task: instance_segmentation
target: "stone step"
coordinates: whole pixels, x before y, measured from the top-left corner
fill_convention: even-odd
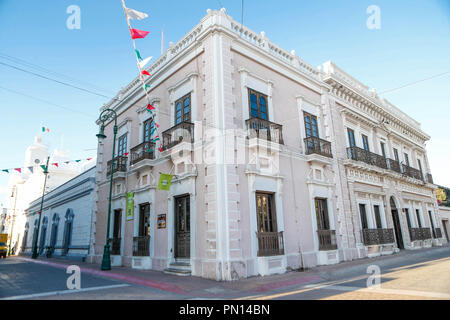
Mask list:
[[[189,276],[191,275],[191,271],[189,270],[184,270],[176,268],[173,268],[169,267],[169,268],[164,270],[164,273],[167,274],[175,275],[180,276]]]

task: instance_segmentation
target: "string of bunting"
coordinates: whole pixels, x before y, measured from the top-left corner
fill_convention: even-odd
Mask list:
[[[139,75],[146,98],[147,102],[146,110],[150,113],[152,126],[154,126],[150,134],[150,141],[155,143],[161,140],[157,132],[160,126],[156,123],[155,119],[156,115],[156,108],[152,106],[149,94],[150,85],[146,83],[144,76],[151,78],[151,74],[143,68],[151,61],[152,57],[150,57],[143,59],[139,50],[137,49],[135,39],[144,39],[150,32],[134,28],[133,29],[131,25],[130,20],[142,20],[147,18],[148,14],[126,7],[124,0],[121,0],[130,33],[132,40],[133,46],[136,56],[137,66],[139,71]],[[163,151],[161,146],[157,149],[161,152]],[[146,151],[148,152],[154,151],[150,149]]]
[[[20,167],[14,168],[2,169],[1,172],[9,174],[10,173],[15,171],[21,173],[25,172],[25,170],[29,170],[32,173],[34,173],[34,169],[39,167],[43,169],[45,172],[46,166],[47,165],[38,165],[40,166],[36,166]],[[53,166],[58,168],[63,164],[78,163],[82,161],[84,161],[80,159],[78,160],[72,160],[59,162],[49,163],[49,167]],[[94,158],[88,158],[84,160],[90,161]]]

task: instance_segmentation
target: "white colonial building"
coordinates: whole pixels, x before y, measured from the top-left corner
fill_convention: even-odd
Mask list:
[[[390,253],[400,250],[440,245],[446,240],[441,237],[432,239],[432,230],[441,226],[425,145],[429,137],[416,121],[330,62],[317,69],[269,40],[264,32],[257,33],[236,22],[223,10],[217,11],[208,10],[206,16],[178,42],[172,45],[147,70],[152,76],[148,81],[152,105],[156,108],[161,142],[153,143],[150,138],[154,124],[146,109],[147,103],[139,77],[129,84],[110,102],[100,110],[113,109],[118,115],[117,153],[112,157],[113,122],[106,123],[105,132],[107,138],[99,143],[96,182],[97,186],[90,261],[101,263],[107,227],[110,231],[114,265],[192,275],[219,280],[230,280],[257,275],[264,275]],[[170,191],[157,190],[160,173],[175,173]],[[112,162],[114,163],[111,225],[107,226],[109,183]]]
[[[9,203],[7,203],[8,213],[8,235],[10,233],[12,253],[20,253],[27,218],[25,212],[33,201],[42,196],[44,184],[44,175],[41,165],[46,165],[47,159],[50,155],[49,166],[49,172],[45,192],[48,193],[64,183],[80,174],[83,167],[87,164],[82,163],[66,162],[71,160],[68,156],[67,152],[55,149],[53,153],[50,153],[46,144],[44,143],[42,135],[37,135],[34,139],[34,143],[26,149],[25,160],[20,173],[16,171],[12,171],[8,186],[8,194]],[[58,163],[58,167],[50,164]]]

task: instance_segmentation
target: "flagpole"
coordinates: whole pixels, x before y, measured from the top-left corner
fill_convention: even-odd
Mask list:
[[[39,231],[40,227],[42,214],[43,208],[44,199],[45,191],[47,180],[48,171],[49,161],[50,157],[47,158],[47,163],[46,168],[44,172],[45,177],[44,182],[43,191],[41,199],[41,203],[40,207],[39,218],[38,224],[37,233],[33,246],[32,259],[36,259],[38,255],[37,254],[37,244],[39,235]]]

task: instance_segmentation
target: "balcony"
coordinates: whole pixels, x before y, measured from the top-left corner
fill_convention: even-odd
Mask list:
[[[134,237],[133,240],[133,256],[136,257],[146,257],[150,256],[150,249],[149,251],[150,243],[150,236],[142,236],[140,237]]]
[[[114,159],[114,168],[112,173],[111,171],[113,161],[111,160],[107,162],[107,176],[113,173],[113,174],[119,172],[126,172],[127,168],[127,157],[121,156],[119,156]]]
[[[319,251],[324,251],[337,250],[336,231],[334,230],[318,230],[319,247]]]
[[[151,142],[145,142],[131,149],[131,156],[130,165],[134,165],[142,161],[147,159],[150,160],[154,160],[155,158],[155,152],[156,144]]]
[[[111,240],[110,238],[111,252],[110,250],[111,255],[120,255],[121,253],[121,238],[112,238]]]
[[[409,231],[410,231],[410,235],[411,241],[424,240],[431,239],[431,230],[428,228],[410,228]]]
[[[258,118],[249,118],[246,122],[247,135],[249,139],[256,138],[261,139],[280,144],[284,144],[282,133],[282,125],[277,124],[269,121]]]
[[[414,178],[418,180],[424,180],[424,178],[422,172],[419,170],[406,165],[402,164],[402,168],[403,174],[407,175],[408,176]]]
[[[387,159],[387,165],[388,169],[389,169],[398,173],[402,173],[401,168],[400,162],[392,159]]]
[[[306,148],[306,155],[314,154],[318,154],[329,158],[333,158],[331,151],[331,142],[315,137],[309,137],[304,139],[305,144]]]
[[[163,141],[162,147],[163,151],[167,150],[183,142],[194,143],[194,123],[183,122],[169,129],[162,133]]]
[[[384,244],[390,244],[395,242],[394,237],[394,233],[393,229],[363,229],[362,231],[363,237],[363,241],[365,246],[377,245]]]
[[[275,256],[284,254],[283,232],[257,232],[258,244],[258,254],[257,252],[258,257]]]
[[[383,169],[387,169],[387,164],[386,160],[387,159],[382,156],[360,148],[356,147],[349,147],[351,148],[347,148],[347,152],[348,156],[349,159],[357,161],[361,161],[370,165],[373,165]]]
[[[442,237],[442,232],[440,228],[436,228],[433,233],[433,237],[437,239],[443,238]]]

